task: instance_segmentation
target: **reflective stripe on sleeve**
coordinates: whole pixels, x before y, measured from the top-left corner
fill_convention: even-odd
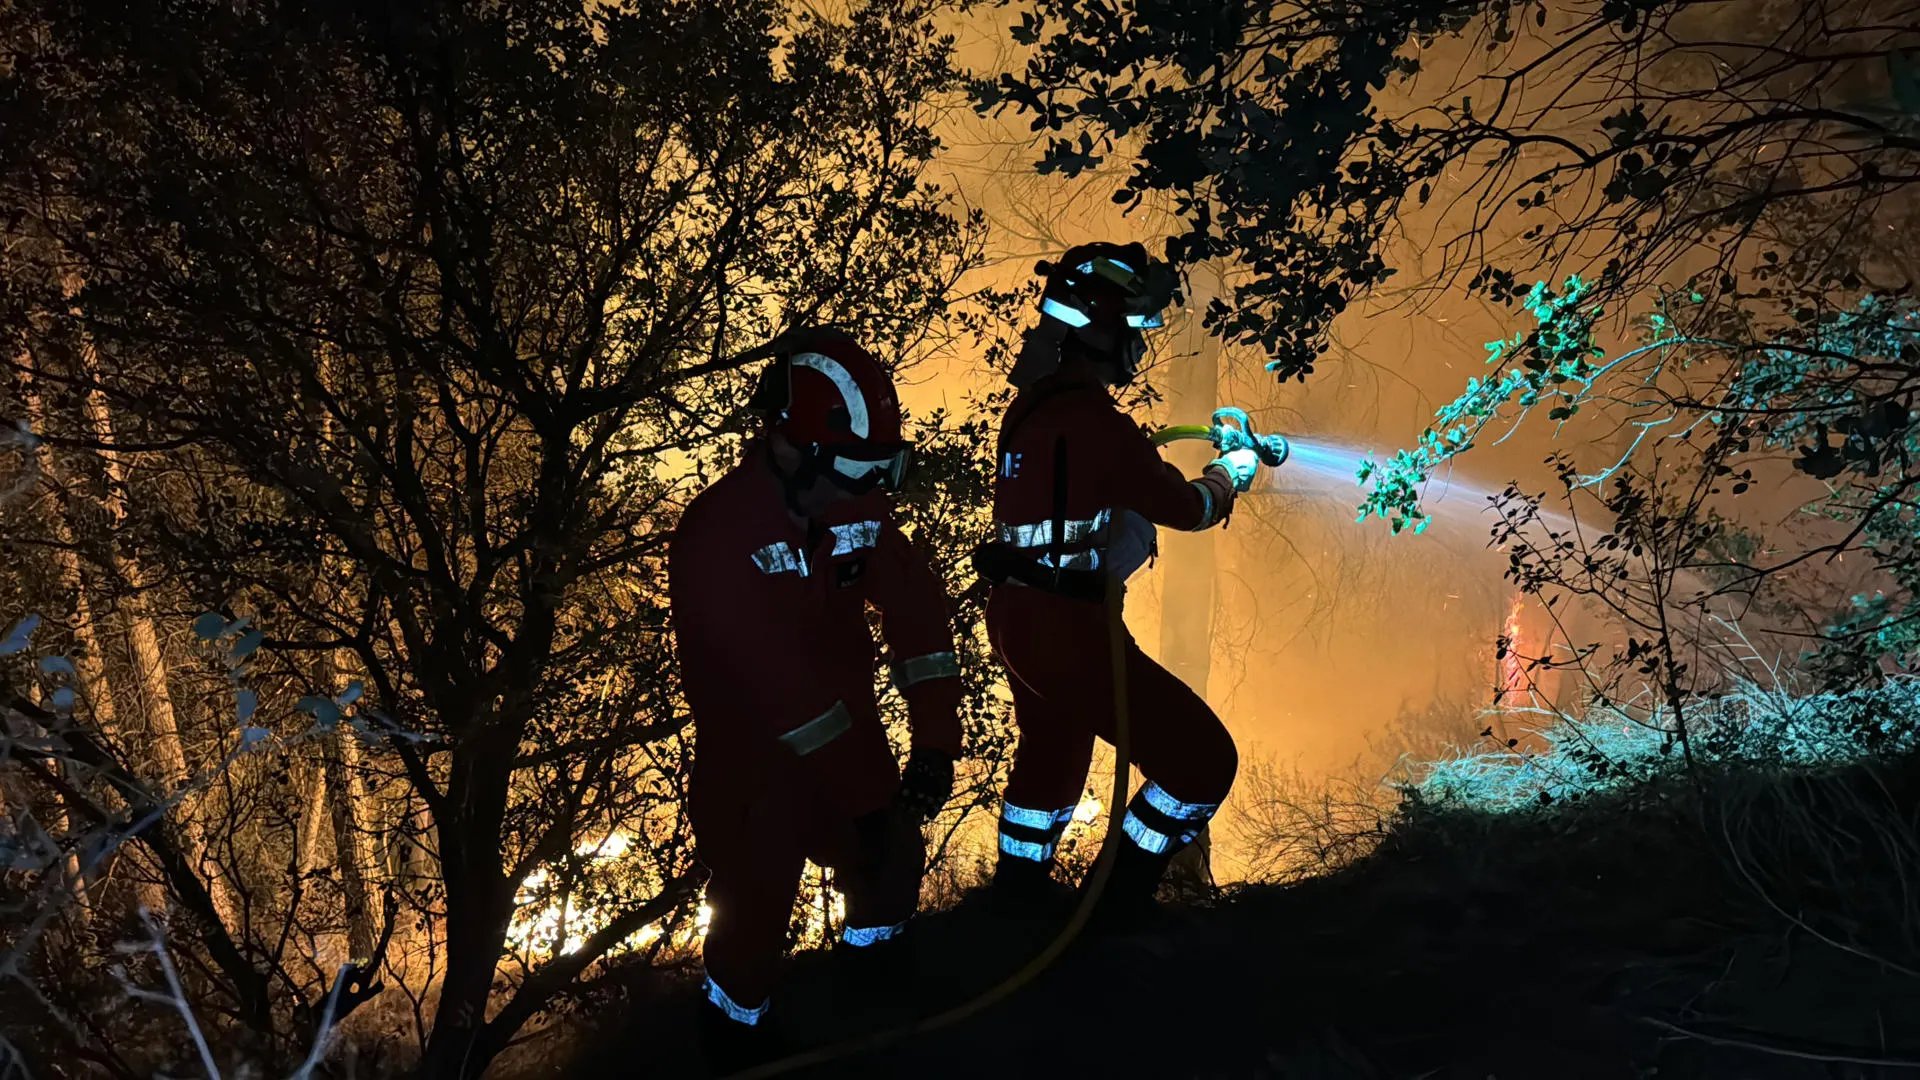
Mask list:
[[[1203,498],[1203,514],[1199,522],[1189,531],[1202,531],[1210,527],[1215,523],[1213,518],[1214,500],[1210,487],[1197,481],[1190,481],[1191,485],[1199,491]]]
[[[940,678],[958,677],[961,673],[955,652],[942,651],[909,658],[892,664],[890,670],[893,684],[896,689],[903,690],[922,682]]]
[[[842,701],[836,701],[833,706],[819,716],[779,736],[779,740],[800,755],[804,756],[818,750],[849,730],[851,726],[851,716]]]

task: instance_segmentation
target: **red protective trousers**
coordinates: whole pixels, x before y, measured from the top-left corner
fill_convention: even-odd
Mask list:
[[[842,504],[831,521],[796,523],[763,451],[757,450],[688,505],[668,553],[671,611],[683,688],[694,719],[696,759],[689,796],[698,857],[712,871],[706,894],[712,913],[704,948],[709,977],[743,1008],[764,1003],[775,980],[805,859],[834,868],[851,928],[883,928],[905,921],[916,907],[923,849],[917,825],[899,815],[867,817],[888,807],[899,786],[898,770],[874,697],[875,650],[866,609],[878,608],[895,676],[908,705],[914,743],[958,755],[960,694],[943,585],[890,519],[884,499],[872,496]],[[858,836],[855,821],[882,826]]]
[[[1098,569],[1105,541],[1129,512],[1161,526],[1186,530],[1213,524],[1216,516],[1204,491],[1162,460],[1149,439],[1098,384],[1057,374],[1034,384],[1014,401],[1002,423],[995,505],[998,535],[1040,560],[1060,559],[1060,566]],[[1079,802],[1094,739],[1115,740],[1109,622],[1105,605],[1011,583],[994,588],[986,615],[992,648],[1008,673],[1020,737],[1005,798],[1011,814],[1057,814]],[[1146,777],[1182,803],[1217,804],[1224,800],[1237,771],[1237,751],[1223,724],[1198,695],[1143,653],[1128,634],[1124,642],[1131,756]],[[1065,536],[1054,543],[1056,520]]]
[[[1019,741],[1004,799],[1015,806],[1043,810],[1072,807],[1080,800],[1095,738],[1115,741],[1113,685],[1107,618],[1103,607],[1021,586],[1005,586],[993,589],[986,618],[995,655],[1006,668],[1014,702]],[[1237,752],[1229,732],[1202,698],[1145,654],[1128,634],[1124,640],[1130,755],[1144,776],[1184,802],[1219,804],[1232,786],[1237,768]]]

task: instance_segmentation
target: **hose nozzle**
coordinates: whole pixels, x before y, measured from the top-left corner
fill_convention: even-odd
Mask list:
[[[1242,449],[1250,449],[1269,467],[1277,467],[1286,461],[1290,453],[1289,444],[1284,437],[1276,434],[1260,435],[1253,433],[1247,412],[1235,407],[1223,407],[1215,411],[1212,417],[1211,441],[1222,453]]]

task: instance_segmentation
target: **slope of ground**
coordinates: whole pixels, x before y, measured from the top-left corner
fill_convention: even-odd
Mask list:
[[[1497,813],[1411,808],[1373,855],[1340,872],[1284,888],[1246,887],[1207,908],[1186,909],[1151,935],[1082,940],[1030,987],[967,1023],[882,1050],[787,1074],[812,1077],[1196,1077],[1349,1078],[1856,1077],[1920,1075],[1920,785],[1910,762],[1817,773],[1742,769],[1697,786],[1677,779],[1533,811]],[[775,1012],[789,1039],[817,1046],[907,1021],[962,1001],[996,983],[1046,944],[1056,925],[1012,922],[969,904],[919,921],[917,974],[908,982],[865,987],[835,954],[798,956]],[[693,1041],[695,986],[686,974],[633,972],[621,1002],[571,1034],[571,1061],[537,1071],[576,1077],[708,1076]]]

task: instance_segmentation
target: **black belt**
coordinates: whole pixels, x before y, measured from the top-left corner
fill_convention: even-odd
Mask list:
[[[1104,572],[1096,570],[1055,569],[1023,555],[1009,543],[993,541],[978,546],[972,553],[972,565],[977,575],[997,586],[1010,581],[1071,599],[1094,603],[1104,603],[1107,590]]]

